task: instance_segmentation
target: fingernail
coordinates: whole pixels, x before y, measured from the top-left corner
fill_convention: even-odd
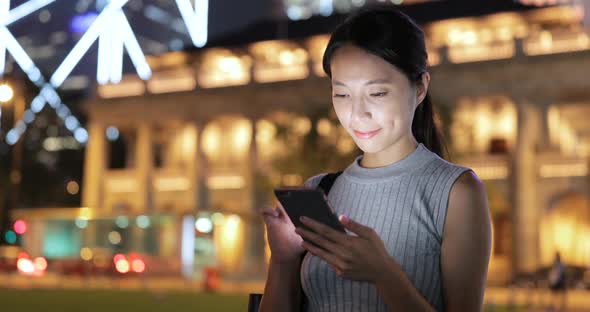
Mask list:
[[[339,216],[339,221],[342,222],[346,222],[348,221],[348,217],[345,215],[343,214]]]
[[[300,222],[301,220],[303,222],[308,220],[308,218],[304,216],[301,216],[300,218]]]

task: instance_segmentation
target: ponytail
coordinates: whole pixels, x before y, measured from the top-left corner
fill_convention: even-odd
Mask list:
[[[433,105],[430,98],[430,95],[427,93],[423,101],[417,108],[415,112],[412,124],[412,133],[418,142],[422,144],[431,151],[444,159],[445,151],[443,151],[444,147],[444,142],[440,131],[435,119],[435,115]]]

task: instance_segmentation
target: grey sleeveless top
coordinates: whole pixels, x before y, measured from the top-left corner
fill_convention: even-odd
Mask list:
[[[460,175],[470,169],[448,162],[429,150],[420,143],[416,150],[405,158],[388,166],[377,168],[364,168],[359,165],[361,155],[351,164],[335,182],[328,196],[329,201],[337,214],[345,214],[354,220],[373,228],[381,237],[389,253],[402,267],[407,277],[423,297],[438,311],[444,311],[441,264],[441,245],[449,195],[453,184]],[[308,311],[387,311],[387,306],[372,283],[352,281],[338,277],[333,269],[325,262],[317,257],[307,253],[302,263],[300,276],[303,289],[308,300]],[[311,177],[304,185],[308,186],[317,186],[324,174]]]

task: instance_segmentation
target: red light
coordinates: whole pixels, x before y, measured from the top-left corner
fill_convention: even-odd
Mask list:
[[[138,253],[134,252],[130,252],[132,253],[129,253],[129,258],[133,260],[134,259],[138,259],[139,257]]]
[[[48,266],[46,259],[42,257],[36,257],[34,261],[34,266],[37,271],[45,271],[47,268],[47,264]]]
[[[28,259],[30,258],[28,254],[25,252],[19,252],[17,256],[17,258],[22,259]]]
[[[136,259],[132,261],[132,270],[137,273],[143,273],[145,270],[145,264],[143,260],[139,259]]]
[[[127,258],[122,254],[117,254],[113,257],[113,261],[116,265],[117,263],[118,262],[122,260],[124,260]]]
[[[14,227],[13,227],[15,232],[20,235],[24,234],[27,230],[28,227],[26,222],[22,220],[18,220],[14,223]]]
[[[116,269],[118,272],[124,274],[129,272],[129,263],[127,260],[123,259],[121,260],[120,260],[115,263]]]

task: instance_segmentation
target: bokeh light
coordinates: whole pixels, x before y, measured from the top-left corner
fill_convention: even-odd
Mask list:
[[[75,224],[78,228],[82,229],[86,228],[88,224],[88,220],[84,218],[76,218],[75,220]]]
[[[121,260],[125,260],[126,259],[125,255],[121,254],[117,254],[113,257],[113,261],[116,265],[117,262]]]
[[[224,223],[225,218],[223,214],[219,212],[216,212],[212,214],[211,218],[215,225],[220,225]]]
[[[33,263],[30,259],[23,258],[19,258],[17,262],[17,269],[23,273],[30,274],[34,272],[35,271],[35,267]]]
[[[66,189],[69,195],[77,195],[79,192],[79,185],[76,181],[72,180],[67,183]]]
[[[120,233],[116,231],[111,231],[108,235],[108,239],[111,244],[115,245],[120,244],[122,239]]]
[[[6,102],[10,101],[13,97],[14,96],[14,92],[13,90],[9,85],[5,84],[0,84],[0,102]]]
[[[48,264],[46,259],[42,257],[36,257],[34,261],[34,267],[36,271],[45,271],[47,268]]]
[[[9,230],[5,232],[5,241],[9,244],[15,244],[17,240],[17,236],[15,232],[11,230]]]
[[[115,265],[118,272],[123,274],[128,273],[130,268],[129,266],[129,262],[125,259],[120,259],[122,260],[117,261]]]
[[[201,217],[195,222],[195,226],[196,230],[202,233],[210,233],[212,230],[213,229],[213,225],[210,219],[205,217]]]
[[[118,129],[115,127],[108,127],[106,130],[106,136],[109,141],[116,141],[119,137],[120,134]]]
[[[143,273],[145,270],[145,264],[143,260],[139,259],[134,259],[132,262],[131,267],[134,272],[139,273]]]
[[[22,220],[17,220],[14,224],[14,232],[17,232],[15,233],[21,235],[23,234],[27,231],[28,227],[26,222]]]
[[[88,140],[88,133],[85,129],[81,128],[79,128],[74,131],[74,138],[80,143],[86,143]]]
[[[115,220],[115,224],[120,228],[127,228],[129,225],[129,221],[127,217],[123,216],[118,216]]]
[[[28,254],[25,252],[19,252],[17,256],[17,258],[21,259],[20,258],[28,259],[30,258]]]
[[[141,215],[136,218],[136,223],[138,227],[144,229],[149,227],[150,225],[150,218],[144,215]]]
[[[93,253],[91,249],[87,247],[82,247],[80,251],[80,256],[83,260],[88,261],[90,261],[93,257]]]

